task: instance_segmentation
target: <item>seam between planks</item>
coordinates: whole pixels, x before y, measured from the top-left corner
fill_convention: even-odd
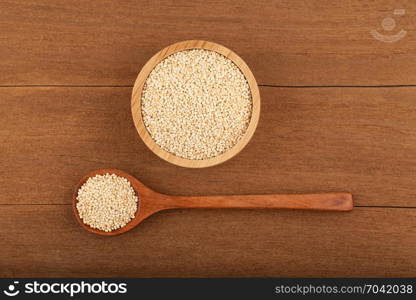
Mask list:
[[[72,203],[19,203],[15,204],[9,203],[1,203],[0,206],[72,206]],[[412,206],[372,206],[356,205],[358,206],[354,206],[354,208],[376,208],[395,209],[416,209],[416,207]]]
[[[299,89],[306,88],[409,88],[416,87],[416,84],[400,85],[288,85],[277,85],[263,84],[259,84],[258,87],[283,88],[301,88]],[[45,87],[58,88],[133,88],[133,85],[58,85],[36,84],[31,85],[0,85],[0,88],[41,88]]]

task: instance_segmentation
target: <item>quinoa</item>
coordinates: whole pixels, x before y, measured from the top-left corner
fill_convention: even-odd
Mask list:
[[[76,206],[80,217],[84,223],[94,228],[108,232],[115,230],[124,226],[133,219],[138,208],[138,198],[130,183],[126,178],[113,174],[98,175],[89,178],[81,187],[78,191]]]
[[[243,73],[230,59],[214,51],[199,49],[178,51],[162,60],[150,73],[144,85],[141,97],[141,108],[143,121],[151,137],[162,149],[179,157],[195,160],[209,159],[222,154],[236,145],[246,132],[251,118],[252,108],[252,98],[249,85]]]

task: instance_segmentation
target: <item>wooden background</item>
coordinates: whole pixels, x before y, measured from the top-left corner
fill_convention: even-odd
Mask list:
[[[415,1],[299,1],[151,1],[41,1],[2,1],[0,5],[0,183],[0,276],[284,276],[364,276],[416,276],[416,76]],[[177,167],[159,159],[144,146],[134,128],[130,112],[130,95],[134,80],[144,63],[155,53],[171,43],[189,39],[206,39],[225,45],[239,54],[251,68],[258,81],[262,98],[262,111],[258,128],[251,142],[237,157],[219,166],[199,170]],[[86,232],[77,225],[72,215],[70,203],[73,187],[85,173],[100,168],[119,168],[132,174],[157,191],[174,194],[197,195],[268,193],[353,192],[356,207],[349,213],[282,211],[197,211],[177,210],[156,214],[130,233],[112,238],[99,237]],[[370,29],[381,29],[381,21],[389,15],[398,22],[393,34],[402,29],[408,32],[404,39],[395,43],[384,43],[371,38]],[[406,8],[406,15],[395,17],[392,13],[395,8]]]

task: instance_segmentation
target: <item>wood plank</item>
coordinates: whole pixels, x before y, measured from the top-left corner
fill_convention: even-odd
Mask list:
[[[414,197],[416,158],[416,103],[414,99],[416,88],[339,88],[317,89],[269,88],[264,87],[260,90],[262,97],[262,109],[259,126],[252,140],[240,154],[226,163],[215,167],[197,170],[178,167],[161,160],[145,147],[134,128],[130,112],[130,88],[1,88],[0,133],[0,166],[5,175],[0,177],[0,203],[51,203],[70,203],[73,187],[83,175],[93,170],[103,168],[118,168],[130,173],[155,190],[168,194],[199,195],[283,193],[353,192],[355,205],[374,206],[415,206]]]
[[[6,0],[0,2],[0,57],[0,85],[43,84],[84,85],[132,85],[140,69],[151,56],[164,47],[174,42],[191,39],[204,39],[223,44],[241,55],[252,69],[260,84],[279,85],[377,85],[416,84],[416,41],[410,33],[416,31],[416,23],[412,21],[412,13],[416,8],[416,1],[402,1],[400,6],[393,0],[370,1],[364,4],[361,0],[343,1],[312,1],[296,0],[272,1],[217,1],[213,0],[185,1],[122,1],[96,0],[88,1],[74,0],[57,2],[53,0],[19,1]],[[408,35],[396,43],[386,43],[374,39],[369,32],[374,29],[389,36],[406,29]],[[393,31],[382,31],[381,22],[385,17],[393,17],[397,25]],[[403,17],[392,14],[395,8],[403,8],[407,12]]]
[[[9,205],[0,205],[0,235],[3,243],[0,249],[0,276],[79,277],[85,276],[108,277],[144,276],[213,277],[244,276],[347,277],[414,277],[416,273],[416,209],[405,209],[358,208],[348,213],[278,211],[192,211],[180,210],[156,214],[129,233],[109,238],[94,235],[85,231],[75,222],[69,205]]]

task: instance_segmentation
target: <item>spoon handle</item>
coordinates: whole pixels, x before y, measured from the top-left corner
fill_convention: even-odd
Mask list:
[[[241,195],[219,196],[171,196],[172,208],[227,208],[250,209],[289,209],[312,210],[337,211],[350,211],[353,207],[352,195],[349,193],[324,193],[320,194],[296,194],[280,195],[276,194],[256,195]]]

